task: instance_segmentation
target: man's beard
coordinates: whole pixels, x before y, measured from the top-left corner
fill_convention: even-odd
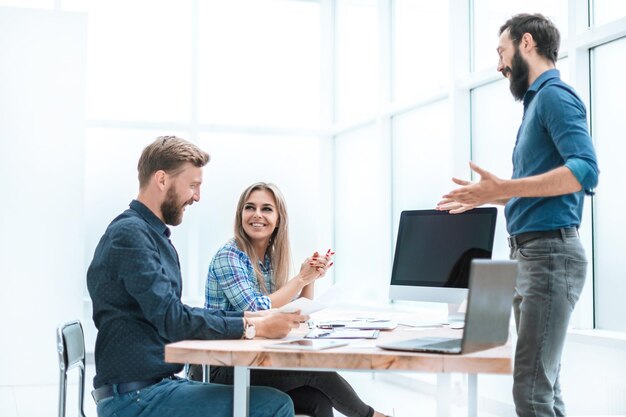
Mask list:
[[[176,226],[182,223],[184,206],[188,204],[179,205],[178,201],[181,199],[175,189],[172,186],[167,192],[166,197],[161,206],[161,211],[165,224]]]
[[[519,52],[519,47],[516,47],[516,50],[512,60],[512,67],[507,66],[503,72],[504,77],[510,74],[509,80],[510,82],[510,90],[515,100],[522,101],[525,94],[529,87],[528,83],[529,67],[526,61],[521,56]]]

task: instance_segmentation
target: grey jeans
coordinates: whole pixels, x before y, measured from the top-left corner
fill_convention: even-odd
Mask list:
[[[584,250],[578,236],[536,239],[517,247],[511,249],[510,258],[518,260],[519,270],[513,304],[518,337],[515,355],[513,394],[517,415],[521,417],[543,417],[566,416],[565,406],[562,398],[559,381],[562,351],[571,314],[583,288],[586,276],[587,262]]]

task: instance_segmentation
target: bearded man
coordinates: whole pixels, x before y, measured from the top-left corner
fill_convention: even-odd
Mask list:
[[[471,169],[481,176],[477,183],[452,178],[460,187],[445,195],[436,208],[457,214],[487,203],[505,205],[510,257],[517,260],[519,268],[513,304],[518,338],[515,355],[513,395],[518,417],[567,416],[559,382],[561,357],[570,316],[582,290],[586,276],[587,260],[578,235],[585,194],[592,195],[599,175],[595,152],[588,130],[585,106],[572,87],[561,81],[559,71],[555,68],[560,42],[559,31],[550,20],[539,14],[519,14],[508,20],[500,29],[498,71],[509,80],[511,94],[524,105],[524,113],[513,152],[513,174],[510,180],[501,179],[470,162]]]

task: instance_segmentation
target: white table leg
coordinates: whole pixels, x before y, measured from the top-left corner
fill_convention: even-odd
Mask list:
[[[467,402],[468,412],[468,417],[477,417],[478,388],[477,387],[477,374],[471,373],[468,376],[468,398]]]
[[[437,373],[437,417],[450,417],[451,413],[451,375],[448,373]]]
[[[249,368],[242,366],[234,366],[234,390],[233,417],[247,417],[249,408],[249,398],[250,376]]]

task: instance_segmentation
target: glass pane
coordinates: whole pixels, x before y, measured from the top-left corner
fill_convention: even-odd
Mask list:
[[[472,90],[471,94],[472,134],[472,160],[481,167],[501,178],[511,178],[512,172],[512,154],[516,139],[517,131],[522,119],[523,108],[522,104],[514,100],[509,90],[509,82],[504,78],[500,80]],[[493,259],[508,259],[509,255],[507,240],[506,223],[504,216],[503,206],[497,206],[498,210],[493,255]],[[479,180],[475,176],[472,180]]]
[[[584,328],[588,329],[593,327],[593,290],[591,268],[589,266],[587,279],[587,283],[584,287],[578,302],[570,320],[570,326],[577,328]],[[587,198],[584,203],[581,226],[579,228],[580,239],[586,252],[586,255],[590,266],[593,259],[593,235],[592,224],[591,199]],[[561,74],[561,79],[570,85],[570,70],[568,58],[562,58],[557,63],[557,67]]]
[[[474,70],[478,71],[490,68],[496,69],[498,58],[496,50],[498,44],[499,28],[512,16],[519,13],[541,13],[553,20],[560,32],[562,40],[567,38],[568,32],[568,0],[562,0],[547,1],[541,0],[513,0],[509,1],[493,0],[474,0],[474,8],[473,12],[474,20],[473,24],[474,32]]]
[[[593,0],[593,13],[594,25],[599,25],[626,17],[626,1],[622,0]]]
[[[370,301],[382,301],[388,299],[388,288],[390,280],[391,257],[390,224],[390,206],[387,192],[388,183],[383,155],[385,154],[377,130],[373,124],[363,128],[335,137],[335,206],[336,270],[337,282],[350,291],[350,297],[363,297]]]
[[[54,9],[54,0],[0,0],[0,6],[19,7],[31,8],[44,9]]]
[[[393,36],[394,44],[393,63],[394,73],[393,100],[398,101],[407,101],[426,91],[436,89],[449,82],[449,55],[447,47],[449,36],[449,13],[447,1],[435,2],[408,0],[395,0],[394,5],[394,32]],[[437,39],[437,42],[424,42],[424,39]],[[432,65],[424,65],[425,56]]]
[[[300,127],[318,127],[320,122],[320,5],[314,2],[263,0],[245,1],[199,2],[199,18],[198,91],[199,119],[201,123],[246,124],[263,126]]]
[[[596,145],[601,174],[594,207],[594,221],[595,287],[596,327],[603,329],[626,331],[626,323],[623,318],[626,314],[626,305],[623,300],[626,289],[623,270],[623,236],[626,229],[626,219],[623,213],[624,195],[617,191],[623,189],[623,156],[626,151],[626,144],[623,139],[623,134],[626,130],[626,120],[623,114],[623,99],[626,95],[626,84],[615,80],[623,80],[623,69],[626,65],[626,38],[622,39],[593,49],[592,74],[593,109],[592,114],[593,137]]]
[[[337,68],[336,77],[336,120],[341,121],[351,120],[373,114],[378,102],[379,70],[378,41],[379,37],[378,30],[377,1],[373,0],[339,0],[336,4],[336,64]]]
[[[206,276],[211,258],[220,247],[233,236],[233,227],[237,202],[244,189],[253,183],[261,181],[275,183],[284,195],[288,210],[294,274],[298,271],[302,262],[315,251],[326,250],[332,246],[332,199],[330,178],[327,174],[331,171],[330,145],[327,140],[322,140],[316,137],[304,137],[240,134],[207,134],[200,137],[199,145],[211,154],[211,161],[204,171],[204,181],[202,187],[202,200],[193,215],[197,220],[197,237],[200,255],[197,260],[199,281],[196,288],[203,296]],[[316,291],[331,285],[334,276],[332,267],[328,274],[316,284]]]
[[[92,0],[84,7],[88,13],[87,116],[91,119],[149,121],[162,122],[167,121],[184,122],[190,120],[191,91],[191,1],[162,0],[158,1],[146,0],[127,1],[121,0],[99,1]]]
[[[557,61],[556,67],[559,71],[560,72],[561,80],[568,84],[572,84],[570,82],[570,71],[568,58],[562,58]]]
[[[392,122],[393,140],[392,182],[393,186],[393,241],[395,245],[400,215],[402,210],[433,209],[440,200],[442,195],[454,186],[451,180],[453,173],[451,156],[453,152],[449,129],[449,112],[448,101],[444,100],[395,117]]]

